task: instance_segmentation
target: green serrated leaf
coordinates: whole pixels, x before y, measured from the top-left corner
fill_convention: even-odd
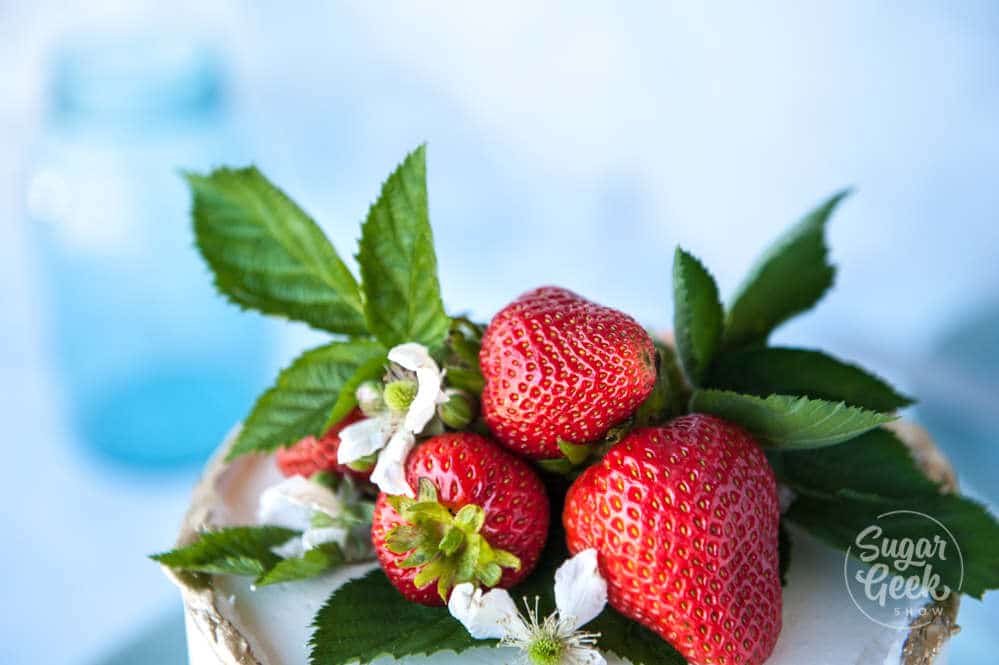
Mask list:
[[[839,446],[807,451],[768,452],[778,477],[798,494],[785,517],[831,545],[844,550],[852,545],[860,531],[875,523],[885,529],[885,538],[916,538],[933,535],[934,525],[923,516],[905,514],[903,519],[879,520],[877,516],[894,511],[914,511],[937,519],[951,531],[961,550],[964,569],[963,592],[980,598],[986,590],[999,588],[999,552],[994,545],[999,539],[999,524],[984,506],[959,496],[944,493],[921,472],[905,444],[889,431],[879,428]],[[948,561],[934,564],[934,572],[940,573],[945,584],[955,588],[961,575],[959,558],[951,557]]]
[[[310,641],[310,665],[345,665],[352,663],[367,664],[384,655],[398,659],[408,656],[428,655],[444,651],[460,653],[473,648],[493,645],[496,641],[481,641],[472,639],[461,624],[454,619],[444,607],[428,607],[405,601],[380,569],[375,569],[363,577],[350,581],[335,592],[318,613],[313,622],[314,631]]]
[[[678,247],[675,252],[673,268],[674,310],[674,326],[677,348],[683,369],[694,385],[699,385],[709,368],[720,343],[724,316],[715,281],[710,274],[696,258]]]
[[[444,607],[427,607],[403,601],[381,570],[377,569],[344,585],[328,600],[313,622],[314,631],[311,641],[310,665],[346,665],[354,662],[365,665],[384,655],[398,660],[410,656],[430,655],[440,652],[462,653],[470,649],[496,645],[495,640],[476,640],[470,637],[462,625],[453,618]],[[608,608],[584,629],[600,632],[598,647],[628,660],[634,665],[685,665],[685,661],[672,646],[647,629]],[[522,583],[510,591],[518,606],[524,598],[539,598],[540,611],[546,615],[554,609],[553,585],[555,569],[568,557],[564,533],[559,525],[553,524],[548,543],[534,572]],[[392,616],[392,621],[386,623],[385,616]]]
[[[374,353],[366,361],[360,364],[348,380],[343,383],[323,430],[327,430],[340,422],[358,405],[356,395],[358,387],[365,381],[380,379],[386,368],[387,356],[380,353]]]
[[[331,332],[352,335],[367,334],[367,327],[358,284],[331,244],[313,220],[280,190],[273,185],[254,167],[240,169],[218,169],[207,175],[186,174],[193,196],[193,217],[197,246],[213,272],[218,290],[236,304],[270,314],[282,315]]]
[[[908,448],[895,434],[884,428],[877,428],[839,445],[812,450],[794,451],[771,450],[767,453],[778,477],[797,491],[832,494],[844,487],[863,493],[903,498],[912,494],[936,494],[940,490],[917,467]]]
[[[851,405],[877,411],[888,412],[911,404],[912,400],[896,391],[884,381],[859,367],[836,359],[820,351],[788,348],[767,347],[741,350],[722,354],[715,361],[706,384],[711,387],[764,397],[773,394],[801,395],[836,402],[843,401]]]
[[[960,587],[962,592],[981,599],[985,591],[999,588],[999,553],[995,546],[999,539],[999,524],[984,506],[961,496],[945,494],[917,494],[907,497],[883,497],[853,492],[842,488],[836,495],[823,498],[802,494],[791,506],[786,517],[834,547],[844,550],[854,544],[859,533],[875,523],[882,528],[884,539],[931,539],[941,531],[925,514],[942,523],[953,535],[961,551],[961,556],[934,563],[933,572],[940,574],[942,582],[953,589]],[[888,521],[879,517],[895,511],[904,511]],[[893,558],[881,556],[878,560],[890,565]],[[963,583],[961,567],[963,559]]]
[[[168,552],[151,556],[153,560],[175,569],[203,573],[240,575],[257,577],[267,571],[280,562],[280,558],[271,549],[299,535],[299,532],[279,527],[262,526],[258,527],[234,527],[203,533],[191,544]]]
[[[421,146],[409,154],[383,185],[379,198],[371,207],[363,225],[358,258],[361,270],[366,318],[370,331],[388,347],[407,342],[417,342],[433,348],[444,340],[451,323],[443,308],[437,273],[437,263],[429,219],[426,184],[425,147]]]
[[[228,455],[228,460],[252,452],[269,452],[296,442],[307,435],[320,436],[331,423],[331,415],[336,411],[349,411],[353,406],[353,388],[358,384],[357,375],[375,363],[384,361],[386,352],[377,342],[362,340],[335,342],[305,352],[280,374],[275,384],[260,397],[253,408]]]
[[[736,295],[725,322],[724,347],[739,348],[765,342],[773,330],[786,320],[814,305],[833,283],[835,271],[828,261],[824,234],[825,224],[838,204],[850,193],[847,189],[836,194],[806,216],[775,242],[757,262]]]
[[[756,437],[760,444],[782,449],[801,449],[835,445],[853,438],[895,419],[893,415],[869,411],[841,403],[784,395],[772,395],[766,398],[718,390],[698,390],[691,398],[691,411],[712,414],[741,425]]]
[[[279,562],[255,581],[256,586],[264,586],[313,578],[345,563],[346,559],[343,552],[336,543],[325,543],[306,552],[302,557],[286,559]]]

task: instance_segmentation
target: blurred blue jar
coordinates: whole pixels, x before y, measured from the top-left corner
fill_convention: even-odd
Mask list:
[[[225,163],[246,163],[248,154],[235,129],[226,96],[223,65],[217,52],[183,38],[151,34],[80,39],[64,46],[54,59],[49,110],[29,183],[28,204],[47,285],[51,351],[67,411],[80,438],[102,457],[149,468],[202,461],[247,409],[270,375],[271,332],[263,318],[241,312],[214,293],[208,271],[195,250],[189,216],[189,197],[179,169],[203,170]]]

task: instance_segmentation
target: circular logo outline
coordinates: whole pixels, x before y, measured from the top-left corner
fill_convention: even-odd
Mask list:
[[[908,630],[925,626],[932,622],[935,617],[932,613],[927,613],[925,623],[908,623],[902,626],[885,623],[873,617],[863,609],[856,599],[851,588],[849,572],[848,568],[853,545],[852,544],[845,550],[844,563],[844,581],[849,597],[857,609],[869,620],[879,625],[895,630]],[[931,520],[945,532],[952,542],[957,553],[960,570],[959,580],[956,589],[951,589],[949,593],[959,593],[963,585],[964,569],[963,554],[955,536],[944,524],[930,515],[917,511],[905,509],[900,509],[886,512],[876,516],[876,522],[884,518],[903,513],[915,515]],[[928,603],[922,607],[926,607],[932,603]]]

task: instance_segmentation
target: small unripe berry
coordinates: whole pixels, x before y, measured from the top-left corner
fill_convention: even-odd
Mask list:
[[[456,389],[447,389],[445,393],[447,401],[439,405],[437,410],[440,418],[448,428],[459,430],[466,428],[477,416],[478,408],[477,400],[464,391]]]

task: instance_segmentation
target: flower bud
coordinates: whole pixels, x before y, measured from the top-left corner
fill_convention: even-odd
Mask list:
[[[437,407],[439,418],[450,428],[458,430],[466,428],[477,416],[478,404],[476,399],[464,391],[456,389],[446,389],[445,394],[448,399]]]
[[[369,380],[360,384],[355,393],[358,405],[366,417],[373,417],[384,410],[386,405],[383,396],[382,382]]]

